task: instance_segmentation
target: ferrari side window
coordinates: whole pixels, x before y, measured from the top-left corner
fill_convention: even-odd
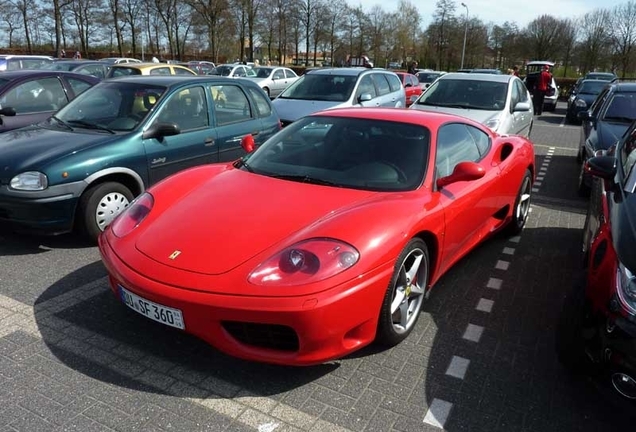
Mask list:
[[[480,152],[474,138],[470,133],[466,125],[459,123],[453,123],[442,126],[439,130],[437,140],[436,168],[439,178],[447,176],[451,174],[458,163],[465,161],[478,161],[481,157]]]
[[[480,156],[484,156],[488,151],[490,147],[490,140],[486,133],[472,126],[466,125],[466,128],[471,137],[473,138],[474,142],[478,149]]]

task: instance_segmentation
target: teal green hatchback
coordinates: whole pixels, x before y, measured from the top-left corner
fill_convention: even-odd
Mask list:
[[[253,135],[257,146],[281,129],[279,119],[266,95],[257,84],[247,80],[209,76],[142,76],[106,80],[86,91],[43,123],[0,135],[0,221],[22,231],[56,234],[78,229],[92,240],[138,195],[151,185],[164,178],[183,169],[203,164],[232,161],[244,155],[240,140],[247,135]]]

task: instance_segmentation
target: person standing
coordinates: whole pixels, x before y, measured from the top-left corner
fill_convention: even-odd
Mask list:
[[[409,67],[408,72],[409,73],[415,75],[418,71],[418,63],[417,61],[413,61]]]
[[[552,80],[552,76],[549,71],[549,66],[545,65],[543,69],[537,78],[534,87],[533,94],[534,114],[541,115],[543,110],[544,99],[547,92],[551,85]]]
[[[519,70],[518,66],[514,65],[516,66],[513,66],[512,71],[512,75],[519,77]]]

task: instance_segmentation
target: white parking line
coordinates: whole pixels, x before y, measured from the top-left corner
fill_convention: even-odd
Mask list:
[[[484,327],[472,324],[469,323],[462,337],[463,339],[467,340],[478,343],[484,331]]]
[[[539,175],[536,177],[536,181],[541,181],[545,178],[544,175]]]
[[[487,313],[491,313],[494,303],[494,301],[489,299],[481,298],[478,303],[475,309],[479,311]]]
[[[509,239],[509,241],[515,243],[519,243],[521,238],[520,236],[514,236]]]
[[[538,180],[534,183],[534,186],[539,187],[542,185],[542,181]]]
[[[539,192],[539,188],[535,187],[533,187],[532,190],[532,192]]]
[[[503,282],[501,279],[495,278],[490,278],[486,286],[488,288],[494,289],[497,290],[501,289],[502,283]]]
[[[464,379],[467,369],[471,361],[462,357],[457,356],[453,356],[449,365],[446,371],[446,375],[448,375],[460,379]]]
[[[513,248],[508,247],[504,247],[502,253],[508,255],[513,255],[515,253],[515,249]]]
[[[506,261],[500,260],[498,260],[497,265],[496,263],[495,268],[500,270],[504,270],[504,271],[508,269],[510,263]]]
[[[447,420],[453,405],[452,403],[439,399],[434,398],[429,408],[423,421],[429,425],[443,429],[444,425]]]

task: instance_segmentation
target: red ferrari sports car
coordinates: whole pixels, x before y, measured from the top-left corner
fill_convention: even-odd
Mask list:
[[[114,293],[124,304],[145,317],[198,336],[225,353],[250,360],[289,365],[313,365],[341,357],[375,341],[391,347],[406,338],[415,325],[428,292],[445,271],[487,237],[502,228],[517,234],[523,227],[528,215],[535,168],[533,144],[521,136],[499,136],[475,121],[447,114],[383,108],[349,108],[319,112],[294,122],[241,159],[229,164],[212,164],[180,172],[146,190],[100,235],[99,246]],[[242,140],[247,151],[254,147],[250,135]]]

